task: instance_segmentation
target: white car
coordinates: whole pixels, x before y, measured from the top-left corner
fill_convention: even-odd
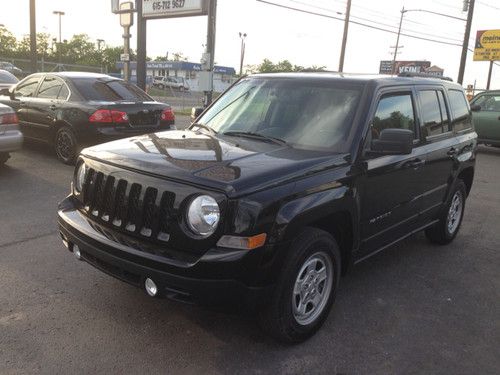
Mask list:
[[[11,107],[1,104],[0,105],[0,167],[10,158],[10,152],[16,151],[21,148],[23,140],[23,136],[20,130],[17,116],[15,112]]]
[[[160,89],[169,88],[180,90],[180,91],[189,90],[189,86],[185,80],[181,77],[156,76],[153,79],[153,86],[154,86]]]

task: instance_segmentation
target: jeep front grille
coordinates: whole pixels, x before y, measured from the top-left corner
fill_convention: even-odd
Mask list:
[[[138,183],[116,178],[94,169],[88,168],[82,193],[84,208],[88,216],[101,223],[129,233],[155,240],[169,241],[170,220],[172,216],[175,193],[168,191],[160,191],[154,187],[144,186]]]

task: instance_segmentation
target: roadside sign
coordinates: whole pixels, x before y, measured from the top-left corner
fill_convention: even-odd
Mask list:
[[[493,61],[500,60],[500,30],[485,30],[477,31],[476,38],[476,43],[474,51],[474,61]]]
[[[129,10],[132,12],[122,13],[120,15],[120,25],[123,27],[129,27],[133,25],[133,12],[132,14],[133,7],[133,3],[129,1],[130,2],[125,2],[120,4],[120,11],[124,11]]]
[[[208,4],[210,0],[164,0],[160,1],[156,0],[143,0],[142,13],[143,18],[170,18],[192,16],[208,15]]]
[[[130,55],[128,53],[124,53],[120,55],[120,61],[125,62],[131,61],[130,60]]]

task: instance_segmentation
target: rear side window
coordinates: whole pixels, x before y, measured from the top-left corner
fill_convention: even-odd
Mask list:
[[[70,93],[68,87],[67,88],[66,84],[63,84],[60,90],[57,98],[60,100],[67,100],[69,93]]]
[[[54,78],[56,77],[46,77],[42,83],[38,91],[37,97],[39,98],[52,99],[57,99],[58,94],[63,84],[61,80]]]
[[[426,138],[445,133],[449,130],[448,125],[449,121],[442,91],[432,90],[421,90],[419,94],[422,112],[423,131]]]
[[[86,100],[93,101],[119,101],[123,100],[138,101],[151,101],[153,99],[135,85],[119,80],[109,80],[81,78],[75,79],[73,81],[78,90]]]
[[[468,103],[463,92],[459,90],[448,90],[448,95],[450,103],[451,110],[454,118],[452,126],[455,131],[459,131],[471,128],[472,123],[471,121]]]
[[[415,120],[413,103],[411,93],[397,93],[385,95],[379,101],[375,115],[373,119],[371,129],[372,135],[372,139],[378,139],[381,131],[385,129],[397,128],[398,129],[407,129],[413,131],[415,136]]]

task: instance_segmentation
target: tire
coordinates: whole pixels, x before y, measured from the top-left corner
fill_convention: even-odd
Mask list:
[[[310,337],[322,326],[328,315],[335,297],[340,278],[341,268],[341,258],[339,248],[334,238],[328,233],[322,230],[314,228],[305,228],[294,240],[284,264],[270,302],[259,314],[260,324],[264,330],[279,341],[288,344],[299,343]],[[317,282],[314,277],[321,279],[323,267],[325,278]],[[306,276],[312,276],[312,280]],[[316,301],[316,307],[312,301]]]
[[[435,225],[426,229],[425,233],[427,237],[431,242],[442,245],[449,244],[456,236],[459,230],[464,215],[466,198],[467,196],[465,183],[459,179],[456,182],[454,187],[450,194],[450,199],[449,199],[440,215],[439,222]]]
[[[79,151],[79,147],[77,139],[74,132],[71,128],[67,126],[63,126],[58,129],[55,134],[54,141],[54,150],[58,159],[65,164],[73,164]]]
[[[8,153],[0,153],[0,167],[4,165],[10,157],[10,154]]]

